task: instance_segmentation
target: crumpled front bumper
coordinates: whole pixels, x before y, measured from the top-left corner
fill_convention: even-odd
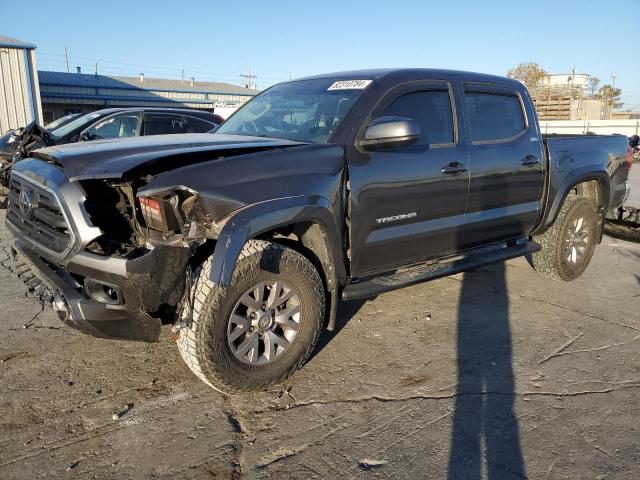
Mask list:
[[[163,304],[175,304],[180,299],[183,276],[179,272],[184,272],[189,258],[188,249],[165,247],[156,248],[133,260],[107,258],[87,253],[76,256],[64,269],[46,261],[21,240],[17,239],[12,246],[12,252],[17,261],[27,266],[33,274],[42,281],[53,296],[52,306],[65,323],[87,334],[105,338],[115,338],[150,342],[158,341],[162,320],[148,313],[157,311]],[[77,280],[89,279],[115,285],[121,290],[124,302],[117,305],[107,304],[87,297]]]

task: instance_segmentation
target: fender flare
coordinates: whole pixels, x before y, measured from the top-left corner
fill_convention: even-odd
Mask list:
[[[553,225],[567,196],[572,188],[579,184],[587,181],[596,180],[600,186],[602,193],[602,197],[604,204],[604,208],[608,208],[610,201],[610,177],[606,170],[593,171],[593,165],[589,165],[570,171],[555,188],[551,187],[548,193],[548,199],[552,199],[551,202],[547,201],[547,206],[538,227],[531,233],[535,235],[540,235]]]
[[[342,253],[342,240],[341,229],[336,221],[337,217],[332,204],[323,196],[296,196],[262,202],[245,207],[227,217],[214,249],[210,279],[214,284],[224,288],[229,286],[240,253],[246,242],[260,234],[278,227],[309,221],[318,224],[326,240],[325,245],[330,261],[329,268],[334,270],[325,272],[329,290],[337,290],[337,283],[346,279],[346,270]]]

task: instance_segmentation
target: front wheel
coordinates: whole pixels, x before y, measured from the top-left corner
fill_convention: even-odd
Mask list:
[[[229,289],[222,289],[209,281],[212,259],[208,259],[201,268],[195,286],[193,315],[191,326],[181,329],[177,344],[181,355],[190,370],[213,389],[226,393],[264,389],[282,380],[303,365],[312,351],[320,334],[325,314],[325,292],[323,283],[318,272],[310,261],[297,251],[272,242],[249,240],[240,254]]]
[[[566,199],[554,224],[542,235],[534,237],[535,241],[541,244],[542,249],[532,255],[532,264],[535,270],[544,277],[558,280],[569,281],[576,279],[584,272],[592,257],[598,239],[599,229],[598,217],[595,204],[590,198],[570,195]]]

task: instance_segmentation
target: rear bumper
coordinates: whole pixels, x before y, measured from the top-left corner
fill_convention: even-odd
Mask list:
[[[178,269],[184,270],[189,255],[181,249],[171,248],[169,252],[162,248],[153,250],[143,256],[133,260],[110,259],[88,254],[78,255],[63,269],[45,261],[22,241],[17,239],[12,246],[12,253],[23,263],[45,284],[54,296],[53,307],[65,323],[87,334],[107,338],[116,338],[151,342],[157,340],[160,334],[161,320],[147,313],[157,311],[163,303],[175,304],[180,292],[179,285],[183,284],[183,275],[176,275]],[[78,280],[88,279],[106,283],[118,287],[122,293],[123,303],[117,305],[107,304],[88,297]],[[168,268],[170,262],[174,268]]]

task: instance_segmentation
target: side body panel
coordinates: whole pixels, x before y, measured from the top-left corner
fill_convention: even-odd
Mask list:
[[[468,224],[460,247],[464,249],[488,243],[523,237],[529,234],[534,226],[541,210],[541,201],[544,179],[543,163],[544,153],[536,119],[536,115],[526,89],[520,85],[511,85],[507,87],[501,84],[465,82],[464,87],[465,93],[490,95],[499,98],[503,95],[517,95],[520,106],[524,114],[524,129],[511,138],[488,141],[473,141],[468,110],[465,104],[467,138],[470,158],[470,180],[468,205],[466,215]]]
[[[538,131],[537,121],[526,89],[518,82],[505,78],[462,72],[409,71],[401,75],[389,74],[377,81],[374,89],[365,93],[360,102],[359,116],[354,116],[350,134],[345,137],[349,169],[351,230],[350,235],[352,275],[363,276],[460,251],[479,245],[505,239],[522,237],[532,230],[541,210],[541,197],[544,180],[542,143]],[[377,107],[391,91],[400,87],[438,81],[450,84],[455,101],[457,136],[455,147],[446,149],[430,148],[423,152],[398,150],[372,153],[363,152],[354,146],[372,121]],[[465,82],[509,89],[520,96],[527,120],[526,129],[518,137],[505,142],[473,143],[468,133],[469,128],[463,90]],[[467,171],[453,176],[444,174],[442,168],[453,163],[466,167]],[[522,164],[521,160],[530,155],[536,158],[536,164]],[[378,220],[397,216],[399,221],[380,224]]]
[[[353,147],[349,153],[350,208],[351,233],[351,274],[355,276],[368,275],[428,258],[455,252],[460,232],[464,228],[469,176],[466,170],[467,152],[454,127],[462,123],[456,105],[451,82],[431,78],[426,81],[413,81],[397,85],[384,95],[371,111],[369,122],[380,115],[385,106],[403,95],[426,91],[449,91],[452,108],[454,138],[452,143],[435,145],[417,145],[386,151],[369,152]],[[460,173],[443,173],[443,169],[452,166],[461,168]]]

